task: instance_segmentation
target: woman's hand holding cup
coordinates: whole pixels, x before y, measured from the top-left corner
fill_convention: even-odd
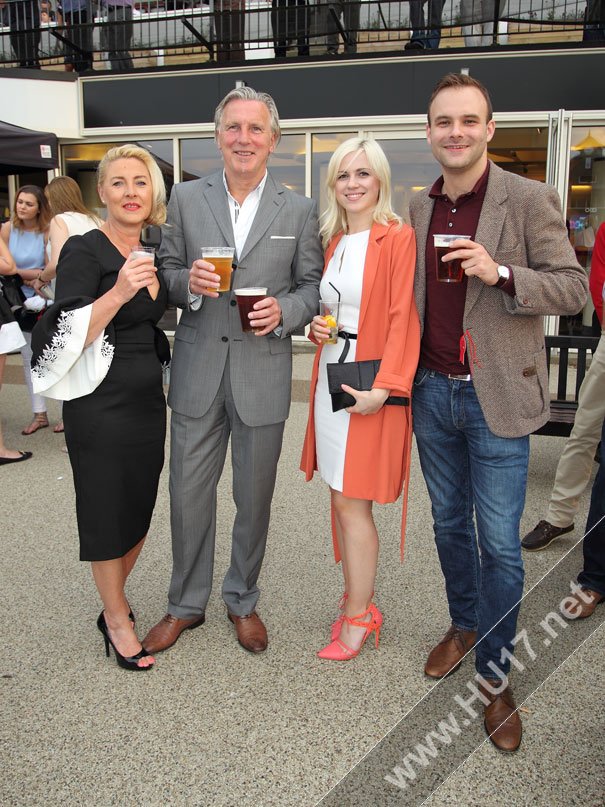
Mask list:
[[[150,287],[156,279],[157,269],[154,264],[155,249],[151,248],[134,247],[126,261],[121,268],[114,289],[124,303],[132,299],[140,289]]]

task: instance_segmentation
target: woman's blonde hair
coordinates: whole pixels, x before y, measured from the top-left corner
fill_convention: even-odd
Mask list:
[[[391,173],[388,161],[381,146],[372,138],[365,138],[355,137],[347,140],[340,144],[331,157],[327,170],[326,187],[328,202],[327,208],[321,216],[322,225],[320,229],[320,233],[324,248],[336,233],[342,230],[346,233],[348,224],[346,212],[337,201],[335,190],[336,183],[341,163],[345,157],[363,151],[367,158],[369,168],[375,175],[379,182],[379,189],[378,200],[372,215],[373,222],[386,224],[392,221],[401,223],[401,219],[393,210],[391,204]]]
[[[35,229],[39,232],[46,233],[52,216],[48,201],[43,190],[39,186],[33,185],[24,185],[18,189],[15,198],[11,223],[15,229],[22,229],[21,222],[17,214],[17,202],[20,195],[26,193],[34,196],[38,204],[37,220]]]
[[[45,189],[45,193],[47,197],[53,217],[66,212],[77,212],[88,216],[99,223],[98,217],[90,210],[86,207],[79,187],[76,181],[69,177],[65,176],[59,176],[52,179]]]
[[[106,178],[109,165],[116,160],[135,158],[144,163],[150,175],[152,190],[152,208],[145,224],[158,226],[166,222],[166,191],[164,179],[157,162],[147,150],[135,144],[126,144],[110,148],[99,164],[97,171],[98,186],[102,185]]]

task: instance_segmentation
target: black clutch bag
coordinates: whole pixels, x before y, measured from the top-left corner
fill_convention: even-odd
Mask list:
[[[355,398],[341,389],[341,384],[345,384],[357,390],[371,390],[375,379],[380,367],[380,359],[351,362],[327,363],[328,388],[332,401],[332,408],[333,412],[355,405]],[[385,405],[409,406],[409,397],[390,396],[385,400]]]

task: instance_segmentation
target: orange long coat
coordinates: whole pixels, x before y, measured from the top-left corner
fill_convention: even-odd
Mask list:
[[[416,251],[414,232],[409,225],[387,224],[374,224],[370,233],[364,268],[356,356],[356,361],[381,358],[381,366],[373,386],[391,390],[390,394],[411,397],[413,380],[418,362],[420,346],[420,327],[413,291]],[[374,415],[351,414],[346,449],[342,493],[347,497],[373,500],[382,503],[393,502],[398,498],[405,483],[401,546],[403,552],[412,430],[411,408],[387,405]],[[315,357],[310,388],[309,414],[300,467],[309,481],[317,468],[315,438],[314,403],[321,349],[320,345]],[[339,233],[329,244],[325,257],[324,272],[343,234]],[[334,540],[336,560],[339,560],[337,545]]]

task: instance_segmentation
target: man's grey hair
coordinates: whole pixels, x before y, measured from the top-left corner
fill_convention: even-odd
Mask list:
[[[271,130],[276,139],[276,146],[281,137],[281,132],[278,112],[274,99],[268,94],[263,92],[259,92],[248,86],[232,89],[222,100],[216,108],[214,120],[215,126],[215,139],[220,127],[224,110],[228,103],[235,100],[256,101],[263,103],[267,108],[270,118]]]

